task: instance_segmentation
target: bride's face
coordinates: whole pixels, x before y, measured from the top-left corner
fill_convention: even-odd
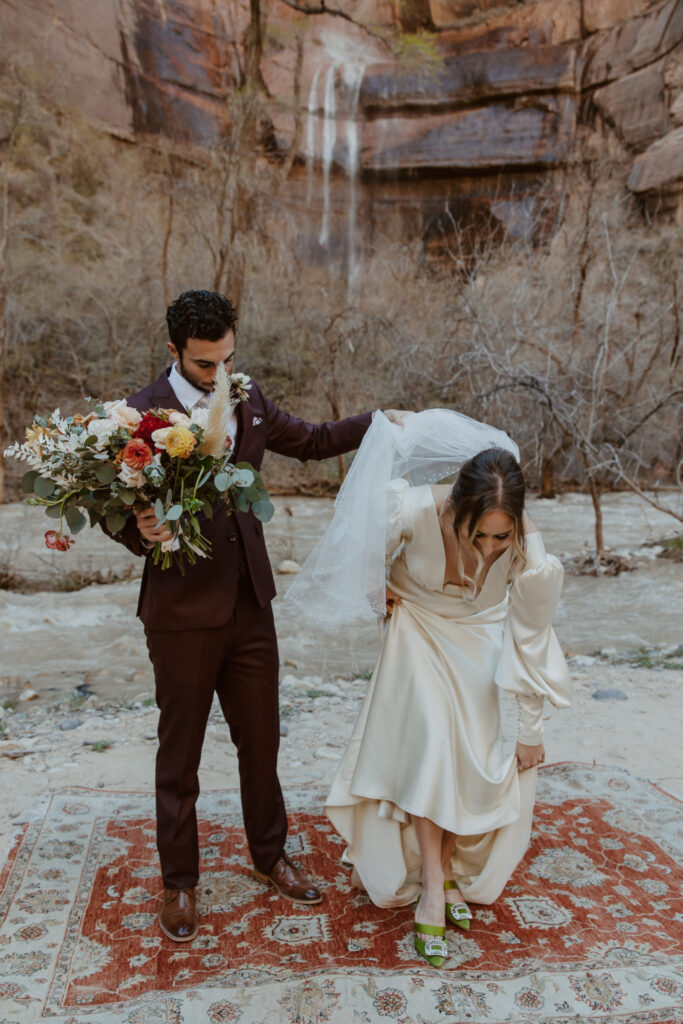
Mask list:
[[[476,531],[469,540],[477,547],[486,561],[497,558],[513,543],[514,525],[512,518],[505,512],[498,510],[494,510],[484,515],[479,522]],[[468,522],[463,524],[463,534],[467,537]]]

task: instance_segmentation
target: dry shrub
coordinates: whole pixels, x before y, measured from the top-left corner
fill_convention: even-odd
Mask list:
[[[17,437],[35,410],[76,407],[86,393],[110,398],[142,387],[166,365],[164,313],[167,299],[190,287],[230,289],[237,270],[242,300],[238,366],[261,381],[274,401],[311,420],[335,418],[372,408],[450,406],[505,427],[520,443],[529,480],[550,493],[555,486],[589,486],[599,514],[599,491],[628,481],[637,487],[673,481],[681,457],[676,400],[681,388],[680,311],[682,256],[673,227],[647,225],[628,199],[619,166],[592,167],[567,174],[563,187],[528,204],[528,224],[507,237],[496,219],[465,228],[455,224],[438,246],[439,262],[426,262],[423,243],[380,242],[362,252],[362,271],[352,289],[339,259],[321,267],[301,243],[302,224],[281,200],[282,169],[256,159],[247,179],[244,161],[221,149],[190,160],[124,144],[53,108],[34,82],[7,62],[0,64],[0,169],[8,181],[9,213],[5,266],[4,439]],[[343,461],[304,467],[272,457],[265,465],[271,487],[320,493],[334,489],[344,471]]]

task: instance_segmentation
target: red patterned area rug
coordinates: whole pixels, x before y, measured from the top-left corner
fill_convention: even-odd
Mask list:
[[[680,802],[620,770],[564,764],[546,767],[539,777],[534,833],[528,853],[498,901],[492,907],[475,907],[470,933],[449,929],[450,958],[442,971],[431,969],[415,956],[411,942],[412,909],[379,910],[350,885],[350,874],[340,861],[344,845],[320,812],[324,792],[288,793],[291,827],[290,853],[325,890],[324,904],[308,909],[289,904],[251,878],[237,794],[229,790],[203,795],[200,804],[201,879],[199,890],[201,929],[195,942],[179,946],[163,937],[156,925],[160,891],[155,845],[153,800],[148,796],[76,789],[57,792],[46,809],[22,829],[0,876],[0,1024],[27,1024],[48,1019],[71,1024],[297,1024],[427,1024],[465,1022],[528,1024],[568,1024],[587,1020],[609,1024],[680,1024],[683,1019],[682,823]]]

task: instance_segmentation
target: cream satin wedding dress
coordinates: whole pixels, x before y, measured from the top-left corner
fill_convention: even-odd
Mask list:
[[[503,757],[497,687],[514,692],[518,705],[521,743],[541,743],[543,698],[560,708],[570,704],[572,683],[550,621],[560,597],[563,573],[560,561],[546,553],[539,533],[526,535],[526,567],[508,588],[509,549],[492,564],[480,594],[472,601],[462,587],[444,583],[446,559],[438,516],[430,485],[411,487],[402,479],[389,486],[389,552],[399,551],[391,563],[388,585],[402,599],[386,626],[381,652],[358,720],[326,804],[326,813],[348,844],[346,855],[354,867],[354,883],[365,889],[376,906],[408,905],[419,897],[421,861],[412,816],[425,817],[458,836],[452,863],[453,876],[467,901],[486,904],[496,900],[529,843],[537,770],[518,773],[515,756]]]

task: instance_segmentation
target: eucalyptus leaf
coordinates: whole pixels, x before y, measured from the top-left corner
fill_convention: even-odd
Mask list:
[[[258,520],[265,523],[269,522],[272,518],[275,510],[273,505],[267,498],[254,503],[251,508],[253,513]]]
[[[95,476],[99,482],[106,485],[111,483],[115,480],[117,475],[115,469],[111,464],[105,464],[107,465],[98,466],[95,470]]]
[[[75,535],[85,527],[87,522],[85,517],[77,507],[70,507],[66,509],[65,517],[71,533]]]
[[[233,475],[233,480],[232,482],[238,486],[247,487],[251,486],[254,482],[254,471],[250,469],[237,469]]]
[[[126,517],[116,513],[106,515],[106,525],[108,530],[113,534],[120,532],[126,522]]]
[[[49,498],[53,493],[56,486],[55,482],[48,478],[47,478],[38,475],[34,482],[33,490],[38,497],[45,498]]]
[[[242,493],[251,504],[259,500],[262,495],[262,490],[253,484],[251,486],[242,491]]]
[[[163,504],[160,499],[155,500],[154,508],[155,516],[160,522],[164,520],[165,517],[164,512],[164,508]]]
[[[34,492],[34,486],[35,482],[40,475],[38,471],[34,470],[30,470],[23,475],[22,480],[22,491],[25,493],[30,494]]]
[[[236,501],[237,509],[241,512],[247,513],[250,507],[250,503],[248,499],[245,494],[242,492],[238,494]]]
[[[59,519],[61,515],[61,509],[59,505],[54,505],[49,507],[45,510],[47,517],[55,519]]]
[[[175,504],[167,511],[166,516],[167,521],[175,521],[179,519],[183,512],[183,507],[179,504]]]
[[[128,506],[132,506],[134,504],[136,497],[135,491],[127,488],[122,488],[118,490],[118,496],[124,505]]]
[[[224,472],[220,472],[214,479],[214,485],[218,491],[222,492],[226,491],[230,483],[228,474]]]

